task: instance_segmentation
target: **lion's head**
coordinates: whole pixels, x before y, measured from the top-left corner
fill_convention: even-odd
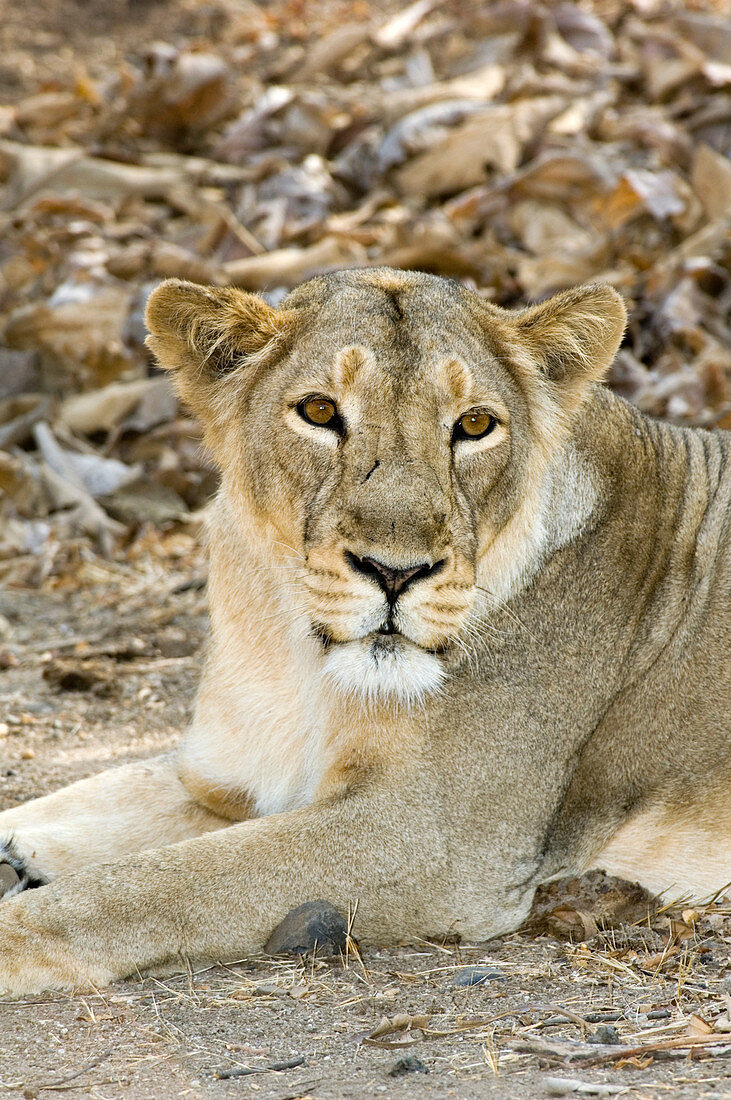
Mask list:
[[[580,288],[518,313],[497,308],[457,284],[424,274],[383,269],[344,271],[309,281],[273,308],[259,298],[232,288],[207,288],[170,279],[152,293],[147,313],[151,347],[205,426],[207,440],[222,471],[221,493],[244,539],[256,541],[259,555],[281,571],[288,595],[322,645],[325,675],[347,692],[409,700],[439,688],[449,656],[465,648],[487,603],[503,600],[528,580],[546,549],[573,535],[588,500],[564,501],[563,532],[551,532],[546,500],[555,489],[551,469],[569,436],[572,415],[612,361],[623,332],[626,311],[617,293],[602,284]],[[590,497],[583,478],[575,476],[576,497]]]

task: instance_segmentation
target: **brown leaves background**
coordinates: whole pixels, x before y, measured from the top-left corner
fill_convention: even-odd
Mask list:
[[[156,4],[57,1],[12,12],[2,29],[0,81],[0,221],[0,579],[35,585],[61,575],[76,554],[121,556],[140,538],[193,524],[216,483],[200,448],[197,426],[178,407],[167,380],[157,375],[143,344],[143,303],[154,281],[169,275],[260,290],[276,303],[291,286],[314,273],[345,265],[391,264],[456,277],[499,305],[514,306],[586,280],[607,280],[624,294],[632,307],[630,328],[609,383],[646,411],[686,424],[731,426],[729,327],[731,233],[731,24],[723,1],[687,4],[643,0],[543,3],[418,0],[410,5],[362,0],[289,0],[261,6],[242,0]]]

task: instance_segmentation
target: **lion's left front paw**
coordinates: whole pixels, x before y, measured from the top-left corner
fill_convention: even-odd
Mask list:
[[[0,865],[0,898],[12,896],[22,890],[21,880],[19,874],[11,864],[3,861]]]
[[[11,840],[0,842],[0,899],[7,899],[27,890],[31,890],[46,884],[48,880],[37,873],[20,854]]]

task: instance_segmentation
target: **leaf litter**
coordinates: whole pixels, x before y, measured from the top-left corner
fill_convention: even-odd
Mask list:
[[[143,310],[149,289],[166,276],[244,287],[277,301],[302,278],[348,264],[414,267],[461,280],[494,303],[512,308],[585,280],[608,281],[629,300],[631,323],[608,384],[645,411],[684,424],[731,427],[729,308],[731,300],[731,34],[724,0],[688,3],[642,0],[542,3],[464,0],[272,2],[182,0],[179,5],[87,4],[81,28],[76,0],[58,0],[40,12],[11,12],[3,25],[0,76],[0,563],[0,672],[10,704],[0,726],[12,763],[3,782],[22,799],[44,784],[44,737],[66,746],[65,778],[86,770],[82,724],[104,745],[103,724],[123,698],[136,724],[166,732],[165,718],[178,724],[204,627],[201,594],[206,569],[197,540],[217,476],[200,444],[200,430],[144,349]],[[500,1095],[614,1094],[640,1081],[647,1096],[728,1084],[731,1020],[731,912],[725,901],[666,909],[638,888],[595,874],[541,889],[525,929],[483,947],[447,943],[362,952],[359,960],[250,963],[122,989],[125,1005],[147,1021],[127,1062],[153,1074],[160,1046],[179,1052],[184,1032],[195,1032],[191,1061],[200,1080],[220,1069],[223,1045],[201,1019],[229,1019],[231,1062],[259,1072],[307,1057],[301,1094],[340,1095],[317,1062],[356,1058],[367,1082],[384,1079],[390,1047],[415,1046],[429,1066],[431,1087],[477,1096],[483,1079]],[[118,994],[104,994],[89,1003],[100,1041]],[[55,601],[59,625],[17,613],[37,598]],[[454,980],[468,967],[498,970],[505,980],[465,985]],[[286,1003],[295,1014],[287,1047],[271,1043]],[[247,1014],[248,1049],[235,1053],[242,1001]],[[545,1075],[568,1066],[598,1077],[595,1081]],[[599,1028],[612,1026],[619,1041],[601,1044]],[[269,1080],[263,1072],[261,1095],[283,1095]],[[27,1070],[26,1085],[56,1077]]]
[[[1,258],[0,305],[0,574],[10,583],[46,582],[65,569],[64,544],[86,539],[90,553],[124,562],[130,542],[146,527],[194,525],[215,484],[215,473],[198,446],[199,433],[144,348],[143,309],[149,288],[166,275],[240,286],[278,300],[299,280],[339,266],[391,264],[457,277],[499,305],[517,306],[587,279],[609,281],[627,297],[632,311],[631,327],[608,382],[644,410],[688,424],[731,426],[729,327],[731,212],[731,37],[723,1],[688,5],[648,0],[598,0],[591,4],[418,0],[408,5],[280,0],[264,8],[237,0],[187,1],[174,10],[152,9],[137,23],[121,8],[90,5],[93,37],[75,34],[63,51],[73,0],[65,0],[28,30],[11,20],[0,81]],[[54,548],[41,577],[28,561],[39,541]]]

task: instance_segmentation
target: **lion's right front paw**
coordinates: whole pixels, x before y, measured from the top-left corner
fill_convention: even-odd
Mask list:
[[[55,927],[53,907],[34,905],[42,891],[31,891],[0,904],[0,999],[40,993],[49,990],[70,989],[87,985],[88,979],[83,966],[73,955],[66,942],[63,929]],[[106,972],[101,973],[102,980],[107,977]],[[88,976],[93,980],[97,973]]]
[[[20,855],[11,841],[0,843],[0,899],[7,899],[27,890],[36,888],[46,884],[47,880],[31,868],[26,860]]]

